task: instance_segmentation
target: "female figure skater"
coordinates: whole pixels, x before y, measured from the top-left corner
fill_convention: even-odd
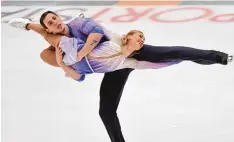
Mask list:
[[[160,63],[154,63],[143,61],[138,61],[132,58],[128,58],[133,52],[142,48],[145,39],[144,35],[141,31],[135,30],[131,30],[133,31],[128,32],[126,36],[123,37],[121,41],[121,45],[115,43],[111,41],[107,41],[103,42],[98,45],[86,56],[82,60],[78,61],[77,57],[78,53],[83,47],[85,43],[84,41],[80,39],[67,37],[62,35],[57,35],[46,33],[48,34],[43,34],[44,38],[52,45],[56,48],[57,62],[60,67],[64,70],[67,75],[75,80],[80,81],[84,80],[86,74],[97,73],[103,73],[110,72],[126,68],[137,69],[156,69],[168,66],[179,63],[182,61],[176,60]],[[64,56],[63,54],[64,51]]]

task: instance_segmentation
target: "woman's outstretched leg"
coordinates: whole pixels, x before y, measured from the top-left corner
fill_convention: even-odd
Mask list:
[[[12,20],[8,22],[12,27],[15,27],[20,28],[26,30],[31,30],[39,34],[43,37],[44,37],[45,40],[55,47],[57,46],[57,44],[60,40],[62,36],[63,35],[57,35],[49,33],[39,24],[36,24],[32,23],[32,21],[28,19],[16,18],[17,19],[12,19]]]
[[[32,31],[36,32],[42,36],[43,36],[46,41],[55,47],[57,47],[58,42],[61,40],[62,35],[53,34],[49,33],[39,24],[36,24],[30,23],[26,25],[26,29],[28,30],[32,30]]]
[[[41,59],[45,62],[55,67],[59,67],[59,65],[57,63],[55,53],[55,47],[57,47],[52,45],[56,45],[58,41],[61,36],[61,35],[59,36],[51,34],[48,33],[40,24],[36,24],[32,23],[32,21],[28,19],[17,18],[9,21],[8,24],[12,26],[13,27],[19,28],[25,30],[31,30],[39,34],[43,37],[50,43],[52,43],[50,47],[46,49],[43,50],[40,54]]]
[[[40,24],[28,23],[25,28],[28,30],[31,30],[43,36],[44,38],[48,33]]]
[[[40,54],[40,58],[46,63],[52,66],[56,67],[60,67],[57,62],[56,59],[55,47],[51,46],[49,46],[49,47],[43,50]]]

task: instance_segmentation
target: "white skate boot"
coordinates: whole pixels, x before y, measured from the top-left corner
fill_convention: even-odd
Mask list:
[[[16,18],[11,20],[8,22],[9,25],[13,27],[18,28],[25,30],[29,30],[26,28],[27,24],[31,23],[34,21],[31,19],[26,19],[20,18]]]
[[[229,63],[233,61],[233,55],[229,55],[227,61]]]

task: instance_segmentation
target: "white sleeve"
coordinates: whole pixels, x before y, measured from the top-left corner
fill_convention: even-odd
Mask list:
[[[77,54],[77,50],[78,46],[77,43],[77,39],[75,38],[71,38],[64,36],[61,39],[60,44],[59,42],[59,47],[62,49],[65,54],[64,58],[63,59],[64,63],[66,63],[66,65],[70,65],[76,63]]]

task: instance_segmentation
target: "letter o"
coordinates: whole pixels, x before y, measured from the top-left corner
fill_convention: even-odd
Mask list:
[[[172,9],[156,13],[150,16],[150,19],[156,22],[171,23],[185,22],[194,21],[205,17],[211,14],[213,12],[209,9],[205,8],[191,7],[193,8],[189,7],[191,8],[186,7],[188,8],[184,8]],[[204,12],[203,14],[192,18],[183,19],[179,20],[173,20],[159,19],[158,17],[163,14],[164,14],[171,12],[180,11],[184,10],[182,11],[186,10],[184,11],[191,10],[198,10]]]

